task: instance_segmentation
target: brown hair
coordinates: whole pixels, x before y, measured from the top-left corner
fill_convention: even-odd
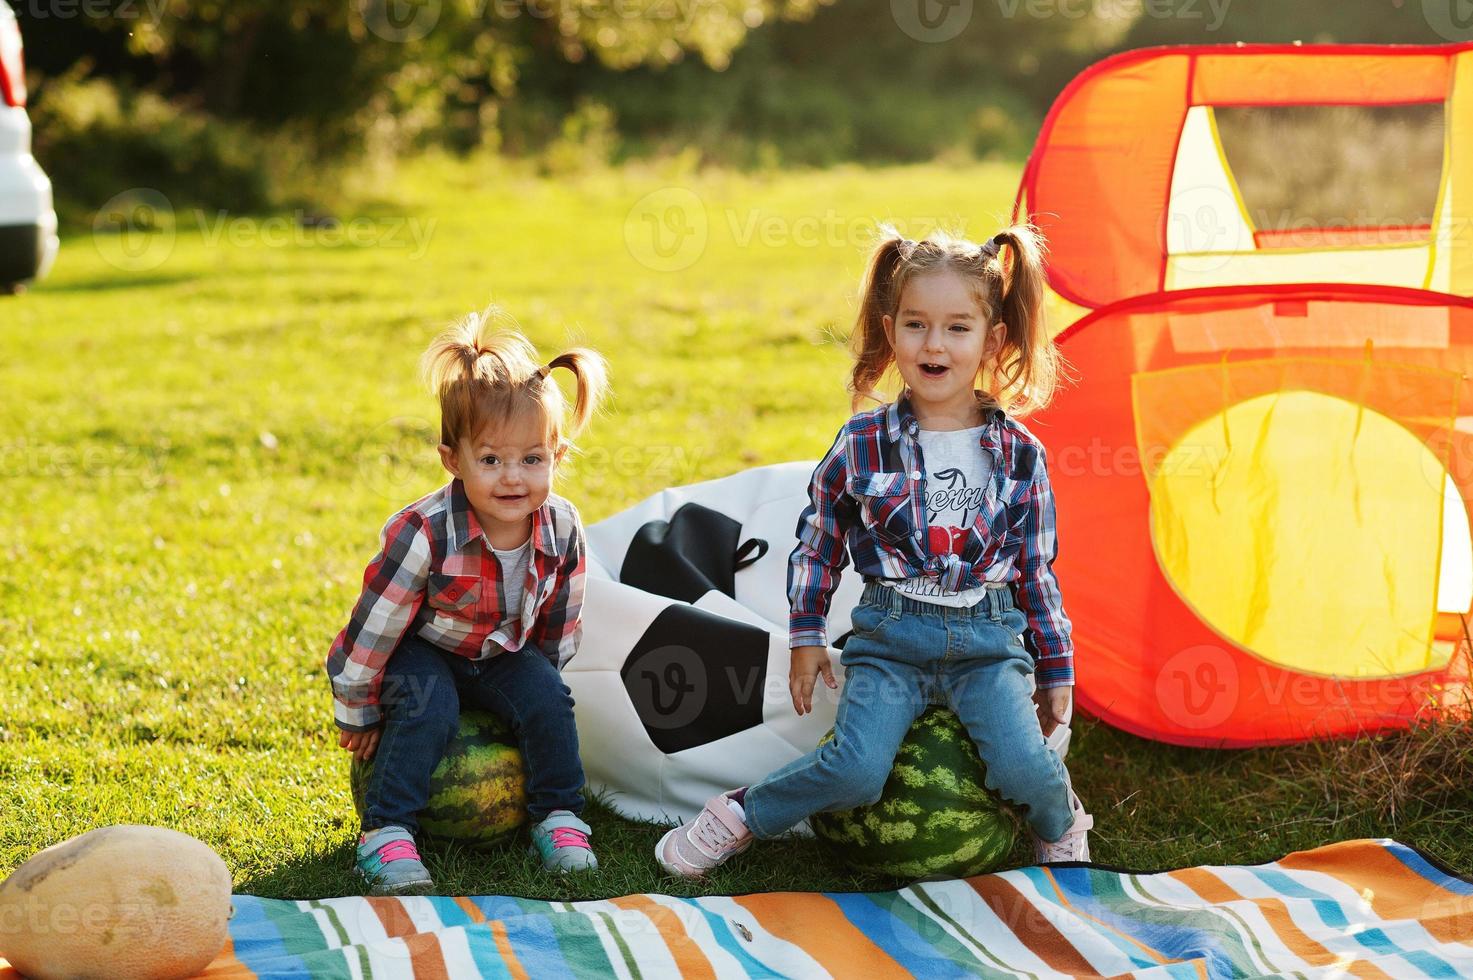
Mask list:
[[[947,271],[960,275],[969,283],[989,329],[1000,320],[1005,326],[1003,345],[993,358],[995,388],[986,393],[1013,414],[1025,415],[1048,405],[1055,394],[1065,362],[1046,329],[1043,306],[1046,280],[1043,237],[1031,223],[1004,228],[986,247],[939,231],[920,241],[905,240],[893,227],[885,226],[867,264],[856,325],[849,342],[855,361],[848,386],[855,411],[866,400],[881,400],[874,391],[894,362],[894,353],[884,329],[883,317],[896,315],[906,285],[912,277]],[[1003,246],[1007,246],[1012,261],[1005,264]]]
[[[436,338],[421,357],[421,371],[426,382],[439,401],[441,412],[441,442],[452,447],[480,432],[485,425],[538,413],[546,441],[558,453],[571,442],[563,437],[580,433],[607,392],[606,363],[600,354],[588,348],[572,348],[542,365],[532,344],[515,327],[514,322],[495,306],[481,313],[470,313]],[[570,422],[565,418],[567,407],[561,388],[548,375],[556,368],[567,368],[576,378],[576,394]]]

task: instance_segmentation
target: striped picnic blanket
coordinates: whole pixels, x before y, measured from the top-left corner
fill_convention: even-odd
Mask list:
[[[769,977],[1120,976],[1152,977],[1333,976],[1378,977],[1473,976],[1473,886],[1412,848],[1385,839],[1348,841],[1306,851],[1261,866],[1205,866],[1143,875],[1089,864],[1033,867],[876,893],[778,893],[688,899],[646,894],[601,901],[561,903],[500,897],[344,898],[294,902],[237,895],[230,943],[205,976],[212,978],[558,977],[747,976]]]

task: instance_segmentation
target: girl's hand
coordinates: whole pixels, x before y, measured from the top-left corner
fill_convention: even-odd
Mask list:
[[[340,747],[352,752],[354,761],[365,762],[372,759],[374,755],[381,736],[381,727],[366,731],[358,732],[352,732],[340,730]]]
[[[1072,695],[1072,686],[1063,686],[1034,692],[1033,699],[1037,707],[1039,719],[1043,734],[1046,739],[1058,725],[1067,723],[1071,715]]]
[[[790,652],[790,690],[795,710],[799,716],[811,711],[812,696],[817,674],[822,673],[827,684],[832,690],[837,688],[830,663],[827,648],[820,646],[802,646],[793,648]]]

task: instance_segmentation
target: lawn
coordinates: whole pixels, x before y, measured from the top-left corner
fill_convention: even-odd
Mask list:
[[[322,665],[331,638],[343,625],[385,517],[444,480],[429,439],[437,417],[415,374],[418,352],[453,317],[497,300],[548,355],[576,340],[608,354],[617,398],[587,435],[560,488],[595,522],[665,487],[821,453],[847,410],[843,344],[872,220],[888,216],[913,233],[944,222],[983,238],[1009,211],[1019,167],[1001,164],[744,175],[634,169],[553,180],[501,171],[496,164],[425,159],[373,189],[340,229],[298,229],[293,218],[174,210],[152,234],[116,232],[113,215],[144,219],[135,207],[103,211],[101,229],[68,233],[52,278],[23,298],[0,302],[0,423],[0,652],[8,668],[0,678],[0,875],[42,847],[108,823],[164,824],[200,837],[225,857],[239,891],[274,897],[323,897],[360,891],[349,867],[357,829]],[[1473,798],[1467,732],[1441,731],[1361,743],[1226,753],[1159,746],[1085,719],[1069,756],[1076,786],[1095,816],[1094,859],[1134,869],[1262,861],[1336,839],[1389,835],[1473,871],[1466,821]],[[680,894],[887,887],[894,881],[850,875],[807,841],[766,844],[697,887],[662,878],[650,855],[661,828],[627,822],[596,806],[590,814],[603,871],[575,882],[549,882],[516,848],[488,857],[432,846],[426,857],[443,891],[569,899],[654,890]]]

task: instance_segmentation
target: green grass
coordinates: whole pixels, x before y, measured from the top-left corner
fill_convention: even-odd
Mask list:
[[[80,230],[67,236],[53,277],[26,297],[0,304],[0,651],[7,669],[0,676],[0,874],[43,847],[107,823],[160,823],[196,835],[223,854],[241,891],[284,898],[355,893],[349,866],[356,827],[322,664],[329,643],[344,622],[384,518],[445,478],[426,439],[436,413],[414,377],[418,352],[451,318],[496,299],[548,354],[575,340],[607,352],[618,397],[583,440],[584,455],[560,486],[594,522],[664,488],[766,463],[817,457],[846,413],[843,348],[869,220],[889,216],[917,232],[940,220],[989,236],[1009,209],[1018,170],[996,165],[743,176],[631,170],[550,182],[498,171],[495,165],[423,160],[377,188],[362,214],[370,244],[260,241],[255,217],[214,238],[216,216],[174,215],[175,239],[154,238],[158,263],[119,259],[120,238]],[[1137,868],[1258,861],[1348,837],[1392,836],[1473,870],[1467,732],[1426,732],[1380,742],[1228,753],[1165,747],[1085,721],[1069,758],[1077,787],[1096,816],[1095,860]],[[517,849],[489,857],[430,847],[430,867],[446,891],[568,898],[657,890],[680,894],[885,887],[894,882],[849,875],[809,842],[767,843],[696,888],[662,878],[649,855],[661,829],[622,821],[600,806],[590,812],[604,870],[585,881],[548,882]],[[645,220],[630,211],[648,193],[687,186],[708,218],[705,248],[683,270],[650,269]],[[655,216],[671,229],[700,216],[678,192],[664,191]],[[422,251],[393,222],[413,218],[430,234]]]

